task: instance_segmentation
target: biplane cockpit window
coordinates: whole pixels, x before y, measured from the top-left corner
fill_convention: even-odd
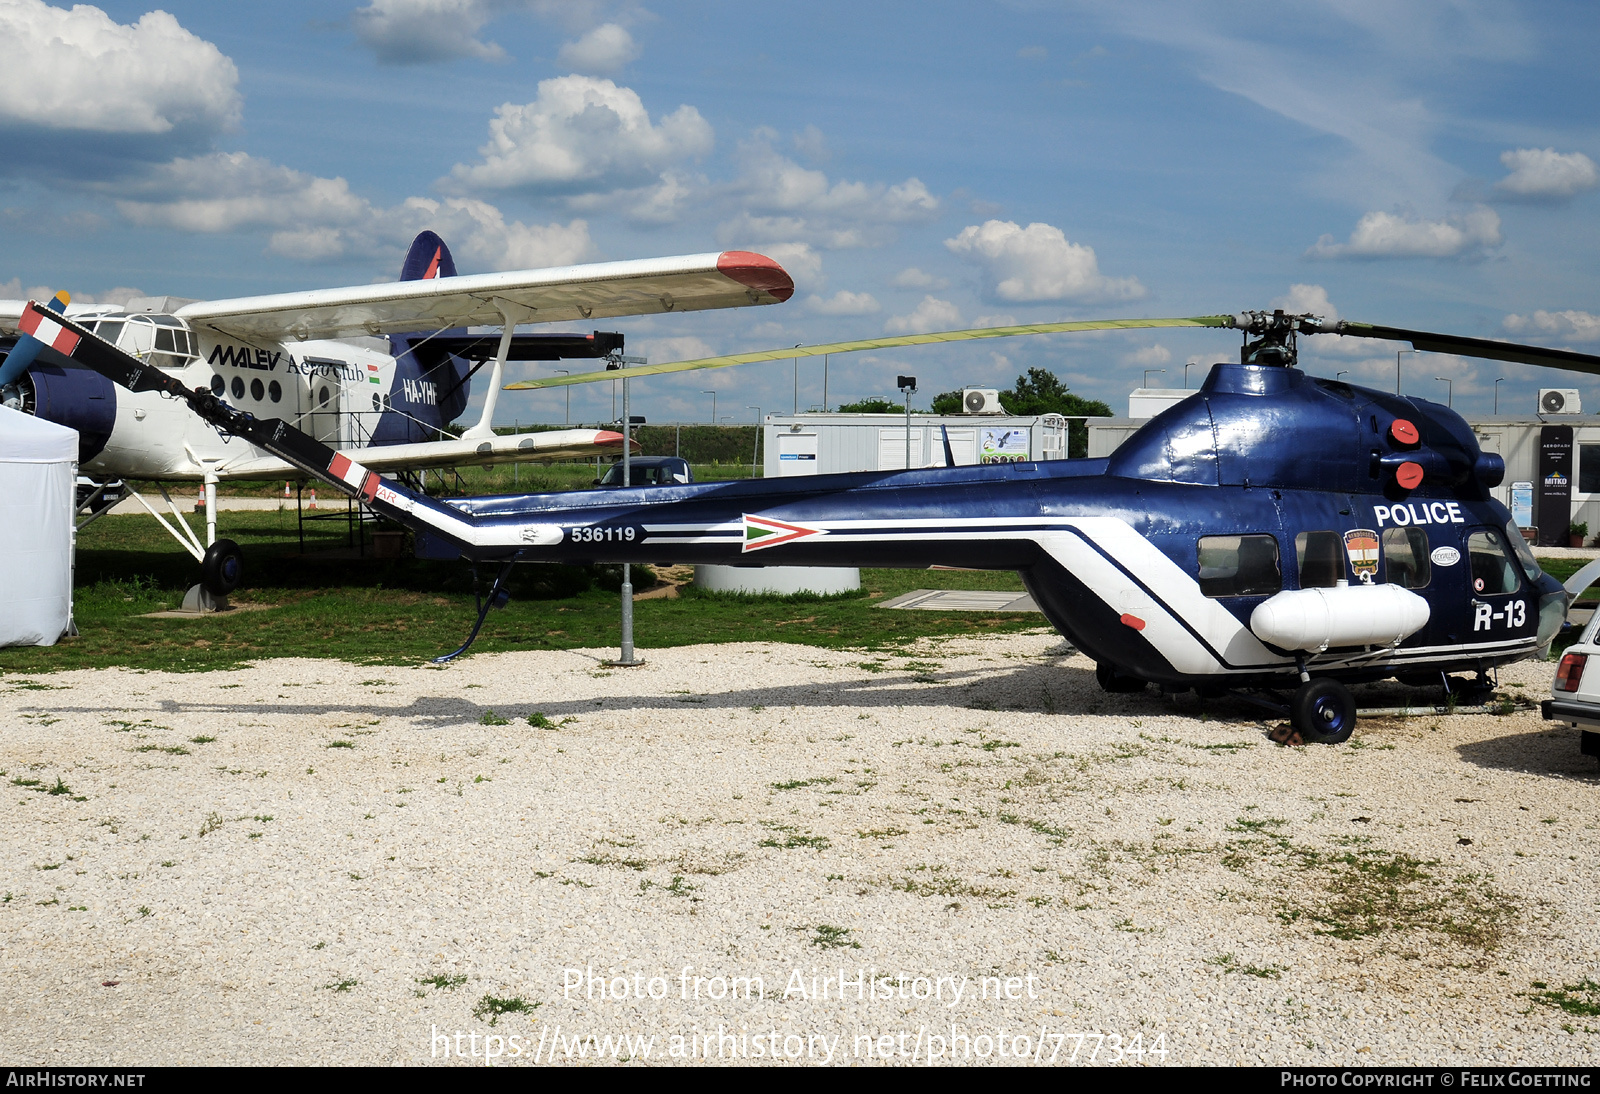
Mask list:
[[[1426,587],[1431,580],[1431,569],[1428,538],[1425,530],[1414,527],[1386,529],[1382,534],[1382,548],[1388,582],[1406,589],[1416,589]]]
[[[1468,553],[1474,592],[1483,595],[1492,595],[1514,592],[1520,584],[1515,567],[1505,550],[1499,534],[1493,531],[1477,531],[1469,537]]]
[[[127,316],[118,332],[117,343],[120,348],[164,368],[182,368],[198,357],[197,344],[193,334],[180,319],[169,315],[139,313]]]
[[[1295,541],[1300,588],[1333,588],[1345,575],[1342,540],[1340,534],[1330,530],[1298,533]]]
[[[1209,597],[1268,595],[1278,592],[1283,587],[1278,544],[1272,535],[1255,534],[1199,537],[1199,580],[1202,593]]]

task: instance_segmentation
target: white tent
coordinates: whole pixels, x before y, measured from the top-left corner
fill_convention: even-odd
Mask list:
[[[0,555],[5,573],[0,579],[0,645],[52,645],[70,630],[75,530],[75,485],[79,442],[77,431],[0,406]]]

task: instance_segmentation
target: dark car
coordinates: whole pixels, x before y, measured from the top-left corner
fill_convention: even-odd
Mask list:
[[[694,482],[694,477],[688,461],[675,457],[633,457],[630,462],[630,486],[674,485]],[[595,480],[595,485],[603,488],[622,487],[624,466],[620,461],[613,464],[602,478]]]

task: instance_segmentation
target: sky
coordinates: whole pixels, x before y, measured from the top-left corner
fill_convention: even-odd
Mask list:
[[[464,273],[739,249],[772,255],[794,276],[796,295],[780,306],[607,321],[652,361],[929,330],[1096,317],[1183,316],[1277,307],[1381,324],[1600,352],[1600,9],[1580,2],[1353,0],[1090,0],[774,5],[527,0],[374,0],[370,3],[52,5],[40,0],[0,1],[0,298],[67,289],[78,299],[118,302],[131,294],[215,298],[392,280],[416,231],[438,230]],[[1197,386],[1209,362],[1238,358],[1235,332],[1161,331],[1037,337],[836,357],[827,363],[828,403],[894,394],[896,375],[918,376],[916,406],[961,386],[1005,387],[1036,366],[1123,414],[1134,386]],[[822,403],[824,362],[774,363],[637,381],[634,411],[654,422],[711,420],[742,420]],[[1532,412],[1539,387],[1576,388],[1600,412],[1600,379],[1431,353],[1404,356],[1403,390],[1480,413]],[[1396,345],[1322,336],[1301,343],[1306,370],[1393,390]],[[563,421],[565,393],[506,392],[497,423]],[[609,383],[572,390],[572,421],[610,420],[612,395]],[[522,365],[508,379],[547,375],[554,365]]]

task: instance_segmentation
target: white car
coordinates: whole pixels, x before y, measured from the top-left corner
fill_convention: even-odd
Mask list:
[[[1580,747],[1583,754],[1600,758],[1600,706],[1600,632],[1600,611],[1584,627],[1578,640],[1565,651],[1559,664],[1552,686],[1552,697],[1541,704],[1543,719],[1570,724],[1581,731]]]

